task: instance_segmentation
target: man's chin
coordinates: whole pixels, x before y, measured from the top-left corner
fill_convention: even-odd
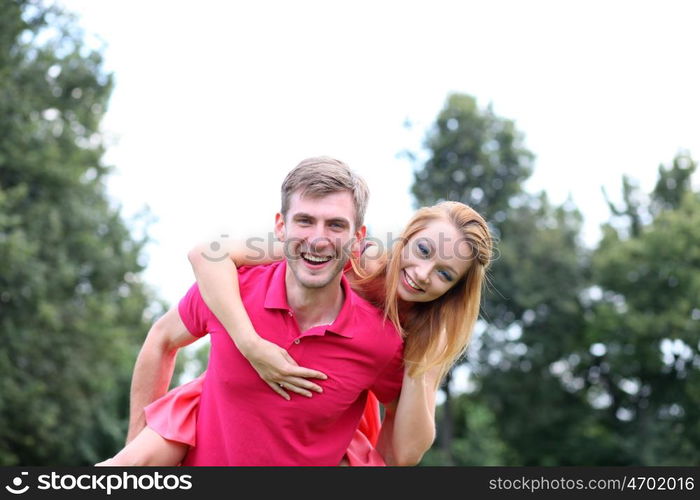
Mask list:
[[[297,280],[299,284],[306,288],[310,288],[314,289],[323,288],[327,286],[333,282],[335,278],[337,278],[340,273],[330,273],[322,275],[309,275],[302,272],[297,274]]]
[[[332,280],[328,280],[321,282],[317,281],[303,280],[298,280],[299,284],[303,287],[309,289],[321,289],[326,287],[330,284]]]
[[[308,271],[302,268],[294,270],[294,274],[298,283],[305,288],[316,289],[324,288],[330,284],[341,274],[342,268],[340,267],[334,269],[330,269],[323,273],[318,275],[309,273]]]

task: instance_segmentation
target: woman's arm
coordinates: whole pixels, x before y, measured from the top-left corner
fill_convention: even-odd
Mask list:
[[[191,264],[204,301],[228,331],[239,350],[244,354],[255,348],[256,342],[260,339],[253,326],[241,301],[238,280],[237,266],[252,265],[264,265],[284,258],[282,244],[274,241],[270,246],[261,245],[252,249],[248,248],[244,242],[229,240],[198,245],[188,252],[188,258]]]
[[[415,465],[420,461],[423,455],[433,443],[436,435],[435,418],[436,397],[439,373],[439,368],[435,368],[422,375],[414,378],[405,373],[395,418],[393,435],[395,452],[397,463],[401,465]]]
[[[388,431],[388,436],[384,439],[390,444],[391,459],[394,465],[416,465],[435,440],[436,433],[435,418],[436,396],[444,365],[437,365],[420,375],[413,377],[409,375],[408,368],[405,368],[401,391],[395,411],[386,413],[392,418],[392,426]],[[443,352],[446,345],[447,339],[445,331],[440,331],[437,352]]]
[[[385,416],[377,445],[377,449],[384,458],[387,465],[406,466],[416,465],[434,441],[436,433],[435,426],[435,406],[439,372],[439,368],[435,368],[420,376],[412,377],[405,370],[400,396],[397,403],[385,406]]]
[[[241,299],[236,265],[254,265],[267,264],[284,258],[284,250],[282,242],[272,242],[268,245],[262,244],[252,248],[242,242],[226,241],[214,247],[214,243],[200,244],[189,251],[188,257],[192,266],[204,301],[226,329],[240,352],[247,358],[263,380],[277,393],[289,400],[287,390],[310,397],[312,391],[321,392],[320,386],[305,379],[310,378],[327,379],[324,374],[316,370],[299,367],[286,350],[260,337],[255,330],[245,309]],[[216,248],[216,254],[211,250]]]

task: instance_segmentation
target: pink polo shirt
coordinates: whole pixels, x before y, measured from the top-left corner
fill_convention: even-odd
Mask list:
[[[239,269],[239,282],[243,303],[258,334],[286,349],[299,365],[320,370],[329,377],[324,381],[316,381],[324,391],[309,398],[291,393],[291,401],[286,401],[270,389],[235,346],[228,333],[205,304],[195,284],[179,303],[179,313],[188,330],[197,337],[210,333],[211,349],[197,420],[196,446],[190,449],[182,465],[280,465],[338,465],[346,450],[363,412],[367,391],[372,390],[383,403],[394,401],[399,395],[403,373],[402,356],[403,342],[390,321],[384,322],[381,312],[353,292],[344,276],[341,280],[346,299],[334,323],[301,332],[286,299],[285,279],[286,261],[265,266],[243,267]]]

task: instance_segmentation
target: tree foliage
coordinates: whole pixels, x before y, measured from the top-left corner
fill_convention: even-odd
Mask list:
[[[480,109],[471,96],[450,95],[426,141],[428,160],[417,168],[413,191],[418,205],[427,205],[443,199],[456,199],[471,205],[485,215],[497,238],[497,250],[483,304],[482,317],[468,355],[470,390],[454,397],[445,385],[447,399],[438,412],[438,444],[424,457],[425,464],[492,465],[686,465],[698,462],[698,386],[698,335],[700,328],[698,239],[700,235],[699,201],[689,182],[696,165],[687,154],[679,154],[669,167],[659,167],[659,180],[652,194],[644,196],[632,178],[624,177],[621,205],[610,203],[612,217],[597,248],[593,252],[580,244],[581,214],[570,202],[554,207],[543,193],[526,193],[522,186],[532,169],[532,156],[512,122],[495,115],[492,108]]]
[[[90,464],[106,457],[124,443],[130,374],[139,344],[148,327],[144,313],[152,300],[140,279],[142,249],[145,242],[133,239],[117,208],[110,204],[103,185],[109,169],[101,162],[105,144],[98,125],[106,109],[112,86],[112,77],[103,71],[101,53],[86,46],[73,18],[38,1],[0,0],[0,375],[0,465]]]
[[[523,145],[524,138],[516,129],[512,121],[497,116],[490,107],[484,110],[478,108],[476,100],[470,96],[462,94],[452,94],[448,98],[445,106],[438,116],[433,128],[429,133],[425,144],[431,156],[415,173],[415,180],[412,190],[418,205],[430,205],[442,199],[460,201],[469,205],[493,222],[501,222],[510,199],[522,192],[522,183],[531,174],[533,155]]]
[[[644,465],[676,465],[697,464],[700,460],[700,355],[698,341],[700,337],[700,215],[700,196],[691,190],[690,177],[697,165],[687,154],[679,154],[669,168],[660,167],[658,181],[654,190],[647,198],[636,192],[634,198],[645,200],[639,210],[652,216],[648,223],[640,225],[636,232],[629,230],[635,216],[629,216],[627,222],[605,225],[603,238],[594,256],[593,273],[601,295],[592,308],[587,327],[587,342],[596,347],[571,366],[572,373],[583,381],[589,398],[599,409],[601,423],[625,438],[618,451],[632,462]],[[634,212],[629,206],[622,212]]]
[[[531,405],[550,403],[536,400],[541,391],[558,386],[558,382],[548,371],[549,364],[560,356],[583,328],[575,318],[582,316],[578,295],[585,285],[585,274],[582,270],[585,254],[577,242],[582,218],[572,207],[553,207],[544,194],[530,195],[523,190],[523,183],[531,174],[534,155],[525,148],[523,136],[511,121],[496,115],[491,107],[480,109],[473,97],[459,94],[449,96],[426,142],[429,158],[417,171],[413,191],[419,205],[428,205],[443,199],[454,199],[469,204],[485,216],[497,241],[495,257],[490,272],[490,284],[485,293],[481,329],[472,342],[469,361],[472,380],[478,387],[469,400],[492,426],[489,432],[482,428],[466,428],[455,421],[461,414],[470,415],[458,407],[451,410],[449,390],[440,428],[441,454],[446,463],[465,464],[480,463],[478,456],[469,456],[469,442],[487,434],[495,439],[489,461],[496,463],[521,464],[530,462],[528,437],[538,433],[542,437],[567,419],[546,407],[522,420],[523,411],[533,410]],[[441,432],[453,420],[453,433]],[[467,399],[459,397],[454,404],[466,404]],[[527,434],[518,433],[524,426],[529,427]],[[529,390],[513,389],[526,384]]]

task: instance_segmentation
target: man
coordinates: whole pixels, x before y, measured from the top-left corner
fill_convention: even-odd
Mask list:
[[[286,349],[299,364],[325,373],[329,378],[318,382],[323,392],[310,399],[293,394],[288,401],[271,391],[236,347],[228,333],[205,304],[195,284],[175,309],[169,311],[152,328],[137,359],[132,384],[132,435],[143,427],[143,408],[166,391],[171,377],[177,350],[207,333],[211,335],[211,352],[197,419],[196,446],[191,448],[182,465],[338,465],[362,414],[367,390],[372,390],[384,404],[397,400],[402,380],[402,340],[392,324],[384,321],[382,313],[354,293],[342,273],[350,245],[365,236],[363,220],[368,194],[365,183],[340,161],[323,157],[304,160],[289,173],[282,186],[282,208],[275,218],[275,234],[287,247],[286,260],[266,266],[243,267],[239,271],[239,286],[244,305],[257,332],[264,338]]]

